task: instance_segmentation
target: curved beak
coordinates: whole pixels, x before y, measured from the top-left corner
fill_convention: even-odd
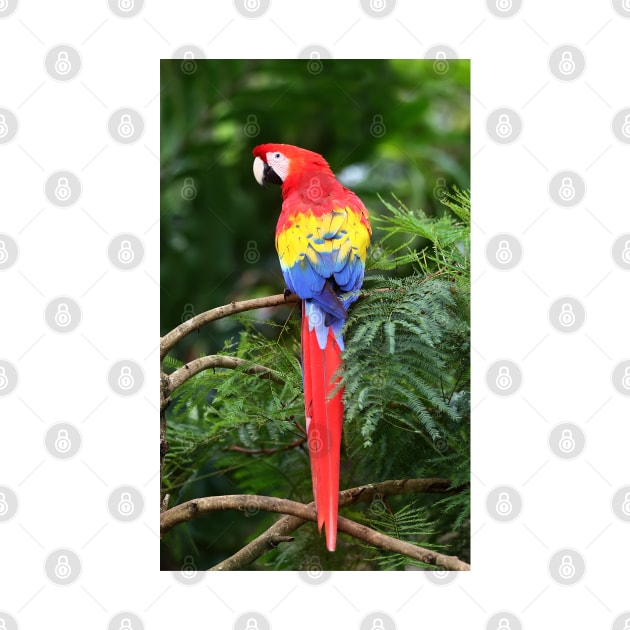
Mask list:
[[[259,185],[264,186],[264,173],[265,175],[264,169],[267,165],[260,157],[256,157],[253,164],[253,171],[255,178]]]
[[[282,184],[282,180],[274,170],[265,162],[260,157],[256,157],[253,164],[253,172],[256,180],[260,185],[264,187],[266,182],[277,184]]]

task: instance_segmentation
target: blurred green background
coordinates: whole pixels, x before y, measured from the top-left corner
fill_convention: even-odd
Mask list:
[[[259,188],[252,175],[252,147],[267,142],[295,144],[322,154],[345,185],[357,192],[373,216],[382,210],[377,193],[390,200],[393,192],[410,208],[421,208],[429,214],[445,212],[438,198],[454,184],[464,189],[469,188],[469,98],[470,64],[463,60],[161,60],[161,90],[161,328],[163,334],[192,315],[232,301],[281,292],[284,286],[274,246],[275,225],[282,205],[279,187]],[[175,355],[184,360],[215,351],[239,326],[228,319],[206,328],[176,349]],[[379,236],[375,232],[372,243],[377,245]]]
[[[294,144],[323,154],[341,181],[361,197],[373,218],[385,210],[377,195],[392,202],[392,192],[410,209],[421,209],[429,215],[441,215],[447,212],[440,199],[454,185],[466,190],[470,185],[470,63],[464,60],[165,60],[161,61],[161,329],[162,335],[192,316],[225,303],[283,292],[284,284],[274,246],[275,227],[281,206],[280,187],[259,188],[252,174],[252,147],[267,142]],[[275,517],[269,514],[264,522],[228,512],[212,514],[212,536],[205,518],[171,536],[168,550],[163,550],[162,569],[178,568],[188,553],[209,567],[239,548],[247,537],[272,523]],[[247,491],[248,468],[226,475],[209,461],[178,473],[182,478],[170,505],[203,496]],[[174,348],[169,355],[183,361],[219,352],[243,328],[237,317],[229,317],[205,326]],[[249,313],[261,322],[272,318],[280,324],[300,311],[288,307]],[[170,483],[178,481],[175,441],[167,459]],[[381,235],[373,220],[372,257],[377,260]],[[169,431],[175,431],[180,421],[172,406],[168,410]],[[266,334],[277,334],[277,329],[262,327]]]

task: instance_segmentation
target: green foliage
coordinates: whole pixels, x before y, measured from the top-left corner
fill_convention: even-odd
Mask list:
[[[470,457],[470,202],[468,194],[456,191],[444,199],[444,212],[437,216],[411,211],[400,202],[383,201],[384,211],[375,223],[375,242],[361,299],[352,307],[345,331],[346,349],[344,356],[345,417],[341,477],[341,489],[392,478],[443,477],[460,486],[469,481]],[[221,352],[248,361],[240,370],[210,369],[190,379],[180,388],[168,414],[168,439],[172,447],[165,460],[165,482],[172,496],[171,504],[208,494],[208,482],[215,494],[249,493],[285,497],[304,502],[312,501],[308,453],[304,443],[302,377],[299,361],[299,308],[285,309],[285,323],[261,322],[256,311],[238,318],[243,330]],[[396,537],[469,559],[469,494],[465,490],[455,495],[403,495],[341,509],[341,514]],[[186,555],[193,555],[199,568],[218,562],[273,524],[277,515],[215,514],[176,528],[165,537],[165,555],[176,568]],[[408,558],[362,546],[340,534],[336,554],[327,554],[323,538],[310,523],[295,532],[296,539],[263,556],[252,568],[299,569],[316,564],[325,569],[400,569],[412,563]],[[251,363],[271,367],[283,382],[244,373]],[[181,363],[168,359],[167,369],[176,369]]]
[[[433,529],[435,525],[426,515],[425,507],[416,505],[413,500],[396,511],[383,501],[377,501],[370,507],[373,514],[368,523],[371,528],[396,538],[410,542],[419,542],[436,533]],[[382,570],[398,570],[410,565],[432,570],[434,567],[395,552],[370,547],[366,548],[373,552],[368,556],[371,561],[377,563]],[[435,549],[437,545],[423,541],[422,546]]]

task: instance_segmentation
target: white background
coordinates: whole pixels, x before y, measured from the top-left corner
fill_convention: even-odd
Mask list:
[[[614,239],[628,230],[629,147],[617,141],[609,128],[614,113],[629,105],[630,20],[618,16],[610,2],[526,1],[516,17],[499,20],[480,0],[402,1],[382,20],[367,16],[358,2],[273,0],[264,16],[246,20],[229,1],[148,2],[139,16],[123,21],[103,1],[22,2],[15,13],[0,22],[0,104],[17,114],[20,132],[10,144],[0,146],[0,231],[15,237],[21,252],[16,264],[0,274],[0,356],[18,367],[19,386],[0,402],[0,485],[13,487],[21,503],[16,517],[0,526],[0,609],[12,614],[21,629],[105,627],[121,609],[137,612],[147,628],[230,628],[245,610],[261,611],[274,629],[336,627],[357,628],[368,613],[383,609],[399,627],[483,628],[497,610],[513,611],[527,628],[608,628],[629,605],[627,570],[630,562],[629,527],[611,512],[611,495],[629,481],[629,400],[612,387],[610,375],[615,364],[629,357],[630,274],[614,264],[610,251]],[[423,572],[336,574],[322,586],[309,586],[294,573],[207,575],[198,585],[184,586],[158,569],[157,348],[159,329],[159,62],[184,43],[195,43],[210,57],[296,57],[306,45],[321,43],[336,57],[420,58],[433,44],[446,43],[472,62],[473,300],[473,571],[442,587],[429,582]],[[146,377],[142,391],[131,398],[119,398],[107,387],[107,368],[123,357],[142,363]],[[140,110],[146,124],[143,138],[129,147],[114,143],[106,131],[108,114],[124,105]],[[141,489],[146,501],[143,517],[129,524],[117,523],[106,510],[108,493],[123,483]],[[525,258],[513,272],[498,272],[485,260],[485,243],[500,231],[518,236]],[[106,259],[108,241],[121,232],[136,233],[147,249],[142,264],[132,272],[120,272]],[[54,208],[43,195],[46,176],[63,168],[78,174],[84,188],[80,200],[69,208]],[[58,295],[73,296],[84,313],[80,328],[64,336],[50,330],[43,319],[46,303]],[[82,559],[82,576],[69,587],[56,586],[44,575],[45,556],[58,547],[71,547]],[[82,55],[82,72],[68,83],[53,82],[44,69],[45,52],[61,42],[73,45]],[[563,336],[549,325],[547,313],[554,298],[573,295],[586,307],[586,322],[578,332]],[[82,449],[68,462],[52,458],[43,446],[47,426],[70,421],[82,432]],[[584,578],[575,586],[560,586],[548,574],[548,558],[562,546],[577,549],[587,562]],[[523,385],[513,397],[496,397],[484,382],[487,366],[501,357],[517,362],[524,375]],[[518,141],[504,147],[491,141],[484,124],[493,108],[509,106],[522,116],[524,128]],[[525,505],[517,520],[503,525],[489,518],[484,499],[496,485],[515,486]],[[586,57],[586,71],[574,82],[557,81],[546,63],[553,49],[564,42],[579,47]],[[546,443],[552,427],[566,421],[579,425],[587,436],[584,452],[568,462],[556,457]],[[586,180],[586,197],[577,207],[559,208],[546,189],[553,174],[568,168]]]

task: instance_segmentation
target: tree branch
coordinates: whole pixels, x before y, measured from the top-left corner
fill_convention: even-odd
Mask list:
[[[424,479],[392,480],[362,486],[346,490],[340,492],[339,503],[340,507],[360,502],[365,502],[397,494],[410,493],[439,493],[447,495],[455,494],[467,488],[469,484],[452,488],[450,480],[437,478]],[[292,516],[285,515],[264,532],[233,555],[210,569],[214,571],[242,569],[275,547],[272,542],[276,536],[285,536],[291,534],[308,521]]]
[[[204,514],[218,510],[237,509],[253,515],[261,510],[288,514],[257,538],[231,557],[210,570],[230,570],[243,568],[277,545],[279,538],[285,537],[307,521],[315,521],[314,502],[307,505],[278,498],[247,495],[234,495],[218,497],[207,497],[186,502],[163,513],[161,517],[161,536],[179,523],[192,520]],[[339,501],[340,507],[356,503],[381,499],[386,496],[410,493],[430,493],[453,494],[460,492],[468,486],[452,488],[449,480],[437,478],[421,479],[391,480],[341,491]],[[469,570],[470,566],[454,557],[443,555],[390,537],[347,519],[339,517],[338,530],[375,546],[397,552],[426,563],[452,570]]]
[[[248,366],[243,371],[247,374],[258,375],[283,385],[284,381],[278,373],[264,366],[256,364],[240,358],[222,355],[212,355],[196,359],[186,364],[168,376],[169,384],[169,395],[171,394],[188,379],[204,370],[218,367],[232,369],[238,369],[244,366]]]
[[[223,511],[233,509],[253,514],[261,510],[292,515],[304,520],[317,522],[317,516],[313,504],[306,505],[285,499],[254,495],[229,495],[195,499],[179,505],[163,513],[161,517],[161,534],[168,532],[173,526],[184,521],[190,521],[204,514],[219,510]],[[430,565],[439,566],[449,570],[463,571],[470,570],[470,565],[452,556],[447,556],[383,534],[349,519],[339,516],[338,521],[338,531],[349,535],[376,547],[402,554]]]
[[[199,329],[202,325],[234,314],[256,309],[283,305],[286,304],[296,304],[300,302],[300,298],[295,294],[290,294],[286,296],[283,294],[276,295],[253,299],[240,302],[233,302],[229,304],[206,311],[187,320],[161,338],[160,345],[160,359],[163,359],[169,351],[180,341],[191,333]]]

